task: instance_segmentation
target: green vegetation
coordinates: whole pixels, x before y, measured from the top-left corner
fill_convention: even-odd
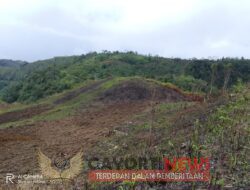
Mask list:
[[[209,182],[211,189],[221,189],[228,187],[236,187],[244,189],[249,186],[249,147],[250,145],[249,132],[250,90],[249,85],[243,85],[239,82],[234,88],[229,96],[225,96],[208,105],[191,102],[181,102],[153,104],[152,109],[132,118],[130,123],[116,128],[119,131],[127,131],[122,135],[117,135],[109,139],[107,143],[120,147],[116,149],[112,149],[110,155],[127,155],[135,155],[145,156],[149,155],[160,156],[164,155],[168,157],[179,157],[184,155],[189,157],[209,157],[211,161],[211,181]],[[107,150],[102,150],[102,156]],[[194,183],[195,186],[199,183]]]
[[[111,52],[105,51],[101,53],[94,52],[79,56],[59,57],[47,60],[39,61],[27,64],[26,62],[19,62],[15,64],[11,64],[5,61],[2,65],[0,60],[0,95],[4,101],[9,103],[16,102],[32,102],[59,92],[61,92],[87,80],[93,80],[104,79],[110,77],[117,77],[140,76],[153,79],[164,82],[170,82],[186,90],[196,92],[217,92],[219,89],[224,91],[228,88],[236,84],[239,80],[244,83],[249,81],[250,64],[250,60],[240,59],[235,59],[205,60],[190,59],[166,58],[156,56],[146,55],[140,55],[133,52]]]
[[[240,187],[244,188],[249,186],[249,134],[249,102],[250,98],[249,77],[249,60],[225,59],[215,61],[207,60],[191,60],[169,59],[157,57],[138,55],[134,53],[104,52],[100,54],[93,53],[82,56],[75,56],[41,61],[22,66],[5,67],[1,72],[13,73],[12,78],[7,78],[8,74],[0,76],[7,82],[1,91],[3,100],[0,100],[2,118],[8,112],[14,113],[18,110],[24,110],[17,121],[11,117],[0,125],[0,128],[12,128],[11,131],[20,126],[28,126],[24,129],[28,130],[39,125],[49,126],[52,130],[58,124],[63,130],[56,131],[62,134],[61,142],[70,132],[65,135],[64,130],[71,126],[72,131],[80,132],[85,131],[85,127],[93,126],[93,134],[98,134],[101,140],[95,144],[94,148],[90,150],[91,154],[102,157],[109,156],[145,156],[152,155],[161,157],[165,156],[170,158],[183,156],[192,157],[209,157],[211,161],[211,180],[208,185],[213,189],[220,189],[227,186]],[[127,102],[120,106],[118,101],[112,104],[101,101],[100,97],[106,91],[122,85],[132,81],[145,86],[150,90],[156,85],[168,87],[186,95],[196,95],[181,90],[181,89],[202,94],[212,94],[222,92],[219,96],[213,96],[207,101],[186,101],[182,100],[174,102],[160,101],[149,98],[145,101],[139,101],[138,107],[143,105],[143,110],[136,112],[125,120],[127,109],[132,110],[131,105],[123,111],[119,112]],[[51,108],[41,113],[22,118],[26,109],[38,105],[47,105]],[[85,136],[79,134],[74,140],[79,138],[79,142],[84,142],[81,138]],[[29,105],[23,104],[17,102],[33,102]],[[64,98],[60,104],[55,102]],[[125,185],[134,186],[136,182]],[[10,105],[5,102],[16,102]],[[136,105],[136,101],[131,103]]]
[[[214,160],[222,160],[226,158],[222,163],[218,164],[213,172],[213,176],[214,183],[222,180],[225,181],[233,181],[233,186],[240,186],[244,187],[249,185],[249,173],[247,172],[250,168],[249,159],[249,155],[248,153],[250,144],[249,137],[249,123],[250,125],[249,115],[250,107],[249,102],[250,94],[249,87],[245,87],[240,93],[232,94],[231,100],[226,104],[217,108],[216,112],[209,117],[208,121],[203,128],[206,127],[208,131],[207,132],[208,135],[205,143],[210,151],[210,154],[213,156]],[[229,179],[222,178],[223,174],[220,172],[224,170],[231,174]]]

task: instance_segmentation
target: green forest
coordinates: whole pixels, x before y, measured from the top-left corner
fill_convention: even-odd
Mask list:
[[[40,99],[65,90],[73,88],[74,86],[87,80],[95,80],[104,79],[110,77],[118,77],[139,76],[156,80],[167,83],[171,83],[187,91],[192,92],[206,93],[211,95],[221,93],[235,86],[244,83],[249,82],[250,78],[250,60],[242,58],[223,58],[215,60],[207,59],[196,59],[164,58],[164,57],[148,55],[141,55],[135,52],[114,52],[104,51],[100,53],[92,52],[78,56],[56,57],[55,58],[28,63],[23,61],[0,60],[0,94],[1,100],[9,103],[18,102],[23,102],[27,103],[36,101]]]

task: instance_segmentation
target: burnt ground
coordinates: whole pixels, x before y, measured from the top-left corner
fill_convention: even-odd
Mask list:
[[[168,102],[181,101],[191,101],[195,100],[193,96],[189,96],[180,91],[175,90],[177,89],[167,87],[157,84],[151,84],[151,83],[139,80],[132,80],[134,81],[129,81],[121,84],[110,89],[104,92],[100,98],[102,100],[107,102],[110,101],[116,101],[121,102],[131,101],[152,100],[156,100]]]

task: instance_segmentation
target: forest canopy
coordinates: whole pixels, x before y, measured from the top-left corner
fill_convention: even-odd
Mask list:
[[[202,92],[210,92],[210,93],[229,88],[238,83],[242,83],[249,82],[250,76],[250,60],[242,58],[224,58],[216,60],[204,59],[192,59],[166,58],[158,56],[146,55],[141,55],[134,52],[114,52],[104,51],[101,53],[93,52],[79,56],[57,57],[51,59],[38,61],[30,63],[18,61],[4,60],[0,60],[0,95],[2,100],[11,103],[16,101],[23,102],[32,102],[37,100],[73,87],[77,84],[89,80],[93,80],[104,79],[108,77],[116,77],[139,76],[154,79],[159,81],[172,83],[187,91]]]

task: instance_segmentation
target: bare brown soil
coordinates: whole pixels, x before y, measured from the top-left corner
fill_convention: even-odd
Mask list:
[[[9,105],[4,103],[0,103],[0,109],[6,109],[10,107]]]
[[[143,111],[148,105],[146,102],[140,102],[136,104],[118,104],[102,105],[90,107],[88,110],[84,110],[76,116],[57,121],[44,121],[36,123],[34,126],[22,126],[14,128],[0,129],[0,174],[4,175],[10,171],[17,174],[19,173],[24,174],[29,172],[34,173],[39,173],[39,170],[36,155],[37,148],[41,148],[44,153],[53,159],[57,155],[62,152],[69,158],[72,157],[81,147],[84,151],[89,151],[95,147],[96,142],[100,141],[107,136],[108,132],[114,127],[130,119],[134,115]]]
[[[0,129],[0,188],[6,173],[10,172],[16,174],[21,174],[32,173],[36,174],[40,173],[37,160],[37,149],[40,148],[49,158],[54,159],[61,153],[65,154],[65,158],[72,158],[81,148],[85,153],[93,151],[98,143],[108,138],[110,131],[118,126],[128,122],[136,115],[150,109],[152,99],[166,102],[181,101],[190,100],[186,96],[171,89],[165,88],[157,87],[152,91],[151,89],[133,82],[129,82],[109,90],[103,93],[98,101],[94,102],[87,107],[77,110],[75,115],[60,120],[50,121],[40,121],[28,126],[26,125],[12,128]],[[15,121],[26,118],[32,117],[50,109],[50,106],[42,105],[0,115],[0,124],[6,122]],[[55,106],[77,97],[80,93],[84,93],[99,87],[104,82],[102,81],[66,94],[63,98],[54,102]],[[141,135],[142,140],[147,138]]]
[[[37,106],[31,107],[24,109],[16,111],[8,112],[0,115],[0,124],[6,123],[7,122],[11,122],[24,119],[30,118],[34,116],[42,113],[52,108],[48,105],[39,105]]]
[[[170,102],[184,100],[190,100],[190,97],[175,90],[176,89],[169,88],[155,84],[152,87],[148,84],[144,82],[137,80],[139,81],[129,81],[122,84],[114,87],[104,92],[100,99],[106,101],[123,101],[154,100],[160,100]]]

